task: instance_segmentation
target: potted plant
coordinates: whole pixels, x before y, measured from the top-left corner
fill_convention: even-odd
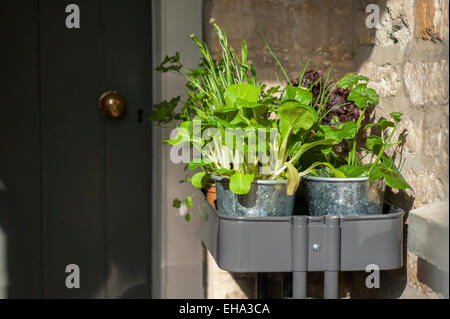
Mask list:
[[[217,32],[221,50],[221,61],[215,61],[205,44],[193,34],[192,37],[202,55],[202,62],[197,70],[182,70],[178,57],[165,59],[158,69],[162,71],[173,71],[181,73],[188,81],[188,99],[183,109],[184,113],[178,119],[182,121],[177,127],[176,138],[163,142],[170,145],[188,144],[197,153],[187,166],[192,170],[202,169],[190,179],[194,187],[203,188],[211,181],[216,182],[217,196],[217,207],[220,213],[244,216],[274,216],[291,214],[294,200],[294,194],[299,182],[299,176],[296,164],[303,154],[310,149],[320,145],[332,145],[335,141],[325,138],[307,143],[305,138],[310,132],[318,117],[317,113],[312,106],[312,93],[306,89],[290,86],[285,89],[280,100],[274,96],[278,88],[268,88],[256,80],[256,71],[247,61],[247,47],[245,41],[242,42],[241,57],[238,57],[234,50],[228,43],[226,33],[212,20],[211,23]],[[170,103],[155,107],[150,119],[158,121],[166,119],[165,111]],[[190,195],[185,200],[187,206],[193,205]],[[177,200],[173,202],[178,208],[183,201]]]
[[[382,214],[385,185],[399,189],[410,188],[394,163],[393,159],[385,151],[400,144],[401,140],[394,141],[393,138],[403,114],[396,112],[390,113],[391,120],[380,118],[378,122],[363,125],[363,120],[368,110],[378,104],[378,95],[375,90],[367,87],[368,78],[360,75],[350,73],[338,81],[330,83],[327,78],[319,77],[311,86],[317,86],[320,82],[320,88],[314,87],[317,93],[319,120],[317,134],[326,139],[334,139],[337,144],[320,150],[320,154],[312,154],[312,158],[319,158],[329,164],[325,166],[320,162],[315,162],[308,169],[306,179],[309,213],[316,216],[329,214],[338,215]],[[371,129],[371,134],[367,137],[364,145],[360,146],[357,142],[358,133]]]

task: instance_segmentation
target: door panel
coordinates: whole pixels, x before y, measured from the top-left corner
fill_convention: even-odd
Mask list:
[[[102,47],[101,22],[99,18],[100,8],[97,1],[88,0],[78,1],[81,12],[81,29],[66,29],[64,22],[66,18],[65,8],[71,1],[41,0],[39,8],[40,18],[40,65],[42,136],[43,238],[44,296],[49,298],[60,297],[106,297],[104,282],[106,277],[105,224],[106,213],[104,202],[105,175],[104,170],[105,151],[104,142],[104,131],[105,119],[99,115],[96,103],[101,85]],[[80,289],[68,289],[65,284],[65,267],[70,264],[77,264],[80,268]]]
[[[41,225],[40,192],[40,162],[39,111],[38,59],[37,8],[37,1],[19,0],[2,3],[0,10],[0,34],[2,41],[0,53],[0,63],[2,76],[0,78],[0,179],[7,189],[0,192],[0,298],[11,297],[35,298],[41,295]]]
[[[8,88],[0,98],[2,113],[0,120],[0,179],[8,186],[7,192],[0,193],[0,229],[4,228],[7,244],[3,250],[0,230],[0,256],[6,251],[7,275],[11,288],[8,297],[83,298],[150,297],[150,153],[150,128],[145,122],[145,111],[151,103],[151,21],[150,2],[145,0],[79,0],[81,23],[79,29],[66,29],[66,6],[73,1],[42,0],[33,2],[24,0],[4,5],[5,19],[0,21],[2,30],[8,29],[12,32],[4,38],[9,45],[2,66],[12,76],[1,80],[2,88]],[[117,89],[126,100],[127,112],[122,119],[106,119],[98,111],[97,100],[103,91]],[[68,275],[65,271],[68,264],[77,264],[80,269],[80,288],[68,289],[65,283]],[[2,270],[0,266],[0,285],[2,282]]]
[[[127,102],[127,112],[122,120],[114,121],[107,121],[105,127],[106,173],[107,237],[107,255],[108,267],[107,292],[108,297],[142,297],[150,294],[150,283],[147,279],[150,273],[149,243],[150,225],[150,188],[149,184],[150,174],[150,157],[149,131],[144,112],[151,103],[151,47],[151,26],[149,17],[150,9],[150,1],[142,0],[136,1],[102,0],[101,13],[105,31],[104,43],[105,49],[105,90],[117,88]]]

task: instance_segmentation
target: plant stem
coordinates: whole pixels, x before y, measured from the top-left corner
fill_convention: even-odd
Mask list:
[[[358,119],[357,123],[357,127],[355,137],[353,141],[352,154],[352,158],[351,165],[353,165],[355,164],[356,150],[356,145],[357,135],[359,131],[363,116],[364,116],[366,109],[367,108],[364,108],[361,113]]]
[[[391,133],[385,143],[383,138],[383,141],[383,145],[373,164],[371,166],[368,173],[369,176],[371,172],[380,159],[382,155],[383,155],[387,145],[392,137],[397,127],[397,123],[396,123]],[[382,136],[383,137],[383,131],[381,134]]]

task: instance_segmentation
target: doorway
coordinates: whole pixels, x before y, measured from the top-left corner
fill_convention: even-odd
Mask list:
[[[2,37],[0,95],[0,179],[3,186],[0,192],[0,294],[8,298],[150,298],[151,247],[150,243],[151,145],[150,127],[146,122],[146,114],[152,102],[151,2],[144,0],[79,0],[75,1],[20,0],[5,2],[0,9],[0,32]],[[106,118],[98,109],[98,98],[107,90],[117,90],[126,102],[125,114],[119,118]],[[79,28],[69,28],[65,19],[75,11],[66,8],[75,3],[79,9]]]

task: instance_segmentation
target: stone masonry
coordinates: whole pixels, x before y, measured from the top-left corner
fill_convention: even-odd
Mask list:
[[[332,75],[338,77],[350,72],[356,72],[370,77],[370,84],[380,95],[380,105],[372,115],[377,118],[394,111],[403,112],[404,116],[398,134],[405,140],[401,156],[396,157],[396,163],[414,191],[387,191],[386,199],[408,211],[449,197],[449,7],[449,0],[325,0],[321,1],[307,0],[204,0],[204,38],[212,50],[216,50],[216,37],[208,22],[212,17],[227,31],[232,45],[237,49],[242,39],[248,40],[249,56],[258,72],[259,79],[270,85],[276,85],[280,81],[283,86],[286,82],[267,50],[260,35],[264,37],[287,70],[290,78],[294,79],[300,71],[300,51],[305,62],[309,59],[312,66],[317,65],[319,70],[327,72],[331,65]],[[417,284],[413,275],[415,255],[407,253],[405,267],[401,270],[388,272],[385,277],[398,283],[397,287],[392,286],[380,294],[364,293],[363,289],[355,289],[355,284],[363,274],[345,275],[345,285],[355,292],[353,297],[399,297],[407,282],[419,287],[423,293],[426,289],[422,284]],[[370,4],[378,4],[380,17],[378,25],[374,28],[366,28],[367,13],[365,8]],[[227,287],[227,296],[233,295]],[[213,288],[220,290],[220,284]],[[213,296],[221,295],[216,291]],[[208,278],[213,276],[210,271]]]

